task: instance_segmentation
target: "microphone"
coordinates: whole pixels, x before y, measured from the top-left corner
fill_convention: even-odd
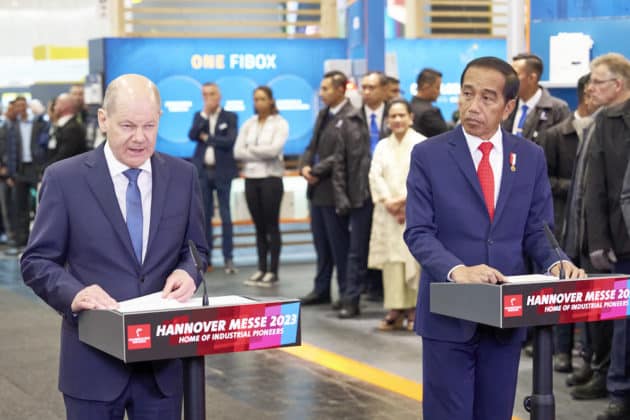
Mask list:
[[[192,240],[189,240],[188,243],[189,250],[191,254],[194,261],[195,267],[197,268],[198,272],[201,277],[203,285],[203,289],[202,306],[209,306],[209,302],[206,283],[202,269],[203,266],[201,262],[201,258],[199,254],[198,250],[195,244]]]
[[[557,255],[559,259],[560,263],[559,275],[558,276],[560,280],[565,280],[565,273],[562,262],[563,259],[561,253],[560,247],[554,235],[548,226],[547,222],[543,222],[543,226],[547,239],[549,243],[553,248]]]

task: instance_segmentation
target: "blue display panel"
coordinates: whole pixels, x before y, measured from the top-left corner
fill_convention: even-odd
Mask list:
[[[187,136],[194,113],[203,107],[200,89],[202,83],[212,81],[218,84],[222,92],[222,103],[224,107],[237,113],[240,125],[253,114],[252,93],[257,85],[268,85],[272,88],[280,113],[289,121],[290,131],[284,152],[288,155],[301,154],[310,139],[313,122],[318,111],[318,89],[326,59],[346,58],[346,40],[247,40],[231,39],[227,40],[205,39],[104,39],[105,74],[105,84],[124,73],[138,73],[146,76],[155,82],[161,92],[163,114],[158,135],[157,149],[176,156],[187,157],[193,155],[194,145]]]
[[[627,0],[531,0],[531,15],[532,21],[546,21],[583,18],[617,17],[630,15],[630,5]]]
[[[386,53],[396,53],[401,87],[404,92],[403,96],[408,99],[415,95],[417,74],[425,67],[433,68],[443,73],[441,94],[436,103],[440,108],[444,117],[447,121],[451,120],[452,113],[457,109],[457,103],[460,90],[460,77],[467,63],[473,59],[484,56],[495,56],[502,59],[506,59],[506,43],[504,39],[420,39],[414,40],[395,39],[386,41]]]

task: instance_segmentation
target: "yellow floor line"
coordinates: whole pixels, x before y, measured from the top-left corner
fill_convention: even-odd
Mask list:
[[[420,402],[422,401],[422,384],[385,371],[357,361],[303,342],[301,346],[281,348],[281,350],[301,359],[323,366],[327,368],[401,395]],[[522,420],[514,416],[511,420]]]

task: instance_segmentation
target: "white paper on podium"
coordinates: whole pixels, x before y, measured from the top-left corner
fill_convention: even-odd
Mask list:
[[[557,281],[558,277],[547,275],[537,274],[528,275],[508,276],[505,277],[507,283],[515,284],[534,283],[544,282]]]
[[[161,291],[151,294],[128,300],[119,302],[119,307],[117,310],[122,313],[127,313],[159,310],[193,308],[202,306],[202,297],[194,297],[185,302],[179,302],[174,299],[165,299],[161,297]],[[241,296],[231,295],[226,296],[209,297],[209,306],[223,306],[238,305],[255,302],[253,300]]]

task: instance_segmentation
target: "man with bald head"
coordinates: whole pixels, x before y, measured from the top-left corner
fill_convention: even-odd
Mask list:
[[[78,114],[79,110],[79,104],[69,93],[62,93],[56,98],[53,119],[55,123],[52,130],[52,134],[48,142],[47,165],[66,158],[82,153],[86,151],[86,134],[84,126],[79,120]]]
[[[144,76],[129,74],[114,79],[106,90],[103,106],[98,112],[99,127],[107,134],[106,142],[89,152],[54,163],[45,171],[40,192],[40,204],[28,245],[21,259],[22,274],[25,282],[39,296],[62,316],[59,387],[63,394],[68,419],[122,419],[126,410],[129,419],[180,419],[183,386],[181,360],[170,360],[148,363],[125,363],[79,341],[76,317],[84,310],[117,308],[119,301],[161,291],[163,297],[183,301],[190,298],[201,281],[187,248],[188,241],[192,240],[205,258],[207,249],[204,231],[204,219],[196,171],[192,164],[154,151],[161,112],[159,92],[154,84]]]

